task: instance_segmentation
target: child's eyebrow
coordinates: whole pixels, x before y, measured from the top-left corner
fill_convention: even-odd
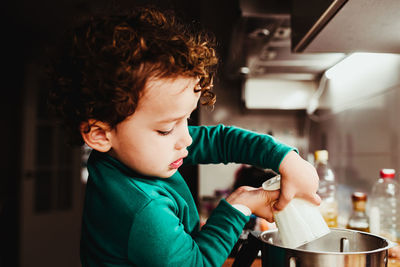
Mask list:
[[[156,122],[161,123],[169,123],[177,121],[182,119],[186,117],[186,115],[184,116],[173,118],[169,118],[158,121]]]
[[[187,115],[183,115],[184,116],[177,117],[173,117],[159,120],[159,121],[156,122],[160,123],[169,123],[181,120],[187,117]],[[190,114],[197,108],[197,104],[190,113]]]

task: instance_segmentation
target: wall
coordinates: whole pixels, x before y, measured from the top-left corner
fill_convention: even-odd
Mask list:
[[[373,184],[378,177],[380,168],[393,168],[400,172],[400,157],[399,153],[400,127],[398,116],[400,112],[400,55],[387,55],[386,59],[371,58],[365,63],[329,80],[325,91],[320,100],[320,107],[315,114],[308,116],[302,111],[296,111],[258,110],[252,111],[244,109],[241,100],[241,83],[237,81],[220,80],[216,85],[217,102],[214,110],[200,109],[200,124],[207,125],[215,125],[219,123],[238,126],[262,133],[271,133],[280,140],[288,144],[299,148],[301,156],[312,162],[312,152],[319,149],[327,149],[329,153],[330,163],[336,175],[339,184],[340,214],[340,223],[344,224],[351,209],[351,203],[350,196],[353,191],[360,190],[369,194]],[[203,165],[199,167],[199,197],[212,196],[215,189],[226,189],[232,185],[235,172],[239,166],[235,164],[226,165]]]
[[[73,182],[73,210],[51,210],[51,212],[37,214],[34,210],[35,203],[32,199],[47,203],[47,199],[41,194],[37,194],[37,169],[27,168],[26,164],[34,167],[38,155],[48,148],[53,152],[51,159],[60,159],[70,154],[67,150],[53,149],[53,138],[45,140],[46,146],[33,138],[37,132],[35,102],[33,98],[42,86],[38,81],[43,78],[45,72],[42,68],[53,50],[53,45],[58,42],[64,32],[80,15],[109,11],[120,8],[128,9],[138,4],[154,4],[155,6],[175,8],[179,14],[183,14],[193,20],[198,20],[200,8],[193,8],[192,2],[179,0],[151,0],[120,0],[116,1],[100,0],[75,0],[58,2],[46,0],[32,1],[18,0],[8,1],[2,7],[4,21],[8,22],[2,33],[4,37],[4,52],[2,63],[6,72],[2,81],[3,94],[0,100],[2,129],[1,136],[2,143],[0,189],[0,266],[80,266],[79,259],[80,216],[83,195],[79,177],[75,175],[59,177],[59,181]],[[58,191],[65,192],[62,184],[58,187],[46,182],[40,184],[51,190],[53,196],[57,196]],[[60,131],[41,117],[39,123],[55,131]],[[27,147],[35,147],[34,141],[41,150],[37,153],[31,151],[27,154]],[[80,162],[68,162],[79,169]],[[41,102],[37,104],[45,109],[45,102]],[[54,170],[54,166],[45,166],[50,170]],[[76,171],[76,168],[68,168],[68,171]],[[30,120],[27,114],[33,117],[35,121]],[[33,97],[28,97],[28,93],[32,93]],[[25,163],[29,157],[30,164]]]
[[[399,144],[400,136],[399,116],[400,112],[400,55],[392,55],[382,63],[378,60],[372,60],[352,70],[335,77],[329,82],[321,104],[328,109],[324,112],[319,111],[311,122],[310,135],[310,151],[323,148],[329,150],[329,160],[336,174],[340,187],[341,214],[346,217],[351,208],[350,194],[357,189],[370,194],[372,186],[378,177],[380,168],[393,168],[400,172]]]
[[[234,81],[225,79],[221,79],[216,85],[214,89],[217,96],[217,102],[213,111],[204,107],[200,107],[200,125],[215,125],[219,124],[232,125],[258,132],[271,134],[281,141],[285,143],[299,148],[301,153],[305,152],[307,145],[304,135],[303,127],[305,115],[304,111],[284,110],[246,110],[241,99],[241,85],[240,81]],[[220,164],[216,165],[201,165],[199,168],[199,197],[208,196],[213,196],[216,189],[226,189],[232,186],[235,172],[240,165],[236,164],[229,164],[227,165]]]

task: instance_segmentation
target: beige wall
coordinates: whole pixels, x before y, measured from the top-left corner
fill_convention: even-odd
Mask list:
[[[318,120],[313,120],[303,111],[278,111],[274,110],[250,111],[242,108],[240,89],[240,83],[229,82],[225,81],[216,85],[217,103],[213,112],[202,108],[200,114],[200,124],[213,125],[220,123],[237,126],[264,133],[270,132],[280,140],[299,149],[302,156],[311,161],[313,151],[319,149],[327,149],[329,153],[330,163],[336,175],[339,186],[339,201],[342,223],[346,221],[351,208],[350,196],[353,191],[360,190],[370,194],[371,187],[378,177],[380,168],[394,168],[400,173],[400,57],[395,58],[385,65],[379,65],[372,62],[363,70],[363,66],[356,70],[348,72],[345,79],[330,81],[321,100],[321,106],[325,110],[317,110]],[[227,165],[206,165],[200,166],[199,191],[199,197],[213,195],[215,189],[226,189],[232,185],[234,173],[238,166],[234,164]],[[395,179],[400,180],[398,174]]]
[[[329,111],[324,115],[319,117],[320,121],[312,121],[310,133],[310,151],[322,148],[328,149],[331,164],[336,174],[338,182],[341,186],[340,197],[342,214],[347,215],[351,207],[350,194],[357,189],[370,194],[372,186],[378,177],[380,168],[394,168],[399,174],[400,170],[399,146],[400,136],[400,56],[395,56],[382,65],[372,62],[354,71],[349,72],[345,79],[330,82],[324,99],[324,105],[329,107]],[[395,180],[400,181],[397,174]]]
[[[302,126],[304,122],[305,115],[304,111],[278,111],[254,110],[252,111],[244,109],[241,100],[241,86],[240,82],[236,82],[222,81],[216,85],[214,90],[217,95],[217,102],[213,111],[203,107],[200,110],[200,125],[215,125],[219,124],[232,125],[243,128],[262,133],[271,133],[279,140],[293,146],[297,147],[303,152],[307,144],[302,132]],[[199,196],[212,196],[215,189],[226,189],[232,186],[235,171],[241,165],[233,164],[224,165],[221,164],[217,165],[201,165],[199,168]]]

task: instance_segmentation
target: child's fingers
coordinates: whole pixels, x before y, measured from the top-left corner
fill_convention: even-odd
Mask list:
[[[279,196],[278,200],[273,207],[278,211],[283,210],[286,206],[293,198],[295,194],[296,193],[288,188],[285,189],[287,190],[282,191],[281,189],[281,192]]]
[[[315,193],[313,194],[304,194],[296,196],[297,197],[304,199],[315,205],[320,205],[321,201],[321,199],[319,195]]]
[[[280,194],[280,190],[271,191],[267,191],[263,189],[262,192],[267,195],[266,196],[267,200],[266,200],[269,205],[269,206],[273,206],[275,202],[279,199]]]
[[[279,200],[280,192],[279,190],[272,192],[275,194],[276,192],[276,198],[273,194],[273,199],[269,206],[268,207],[268,215],[266,219],[268,222],[272,223],[276,220],[274,218],[274,214],[277,210],[276,211],[275,206]]]
[[[269,222],[272,223],[274,222],[274,209],[272,205],[271,205],[264,207],[260,214],[258,216],[263,218]]]
[[[312,203],[316,205],[320,205],[321,201],[321,199],[319,195],[318,194],[314,194],[310,196],[311,197],[307,199]]]
[[[279,197],[280,192],[279,190],[271,191],[267,191],[261,188],[259,188],[259,193],[262,199],[259,206],[256,211],[256,215],[259,217],[266,219],[270,223],[274,222],[273,211],[273,204],[276,202]]]

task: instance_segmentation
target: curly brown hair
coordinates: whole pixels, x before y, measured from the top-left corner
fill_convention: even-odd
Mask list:
[[[83,145],[83,141],[80,134],[80,125],[92,119],[106,123],[111,129],[135,112],[139,99],[147,81],[151,78],[162,78],[183,76],[200,78],[199,85],[201,89],[201,104],[211,105],[215,104],[215,95],[211,90],[218,60],[216,54],[214,36],[207,32],[196,29],[179,21],[172,11],[161,11],[153,7],[142,7],[131,11],[127,14],[92,16],[84,23],[71,32],[69,42],[64,43],[62,55],[52,69],[52,80],[55,82],[50,91],[49,100],[50,105],[62,119],[69,134],[71,144]]]

